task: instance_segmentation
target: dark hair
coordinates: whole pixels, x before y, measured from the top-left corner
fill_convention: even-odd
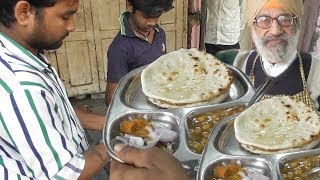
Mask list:
[[[142,11],[146,16],[151,17],[158,17],[164,12],[166,12],[172,9],[173,7],[173,0],[128,0],[128,1],[133,7],[133,13],[136,10]]]
[[[9,27],[10,27],[11,23],[15,21],[16,19],[14,15],[14,7],[19,0],[1,0],[0,3],[0,21],[4,26]],[[26,0],[33,8],[40,9],[46,7],[50,7],[54,6],[57,0]]]

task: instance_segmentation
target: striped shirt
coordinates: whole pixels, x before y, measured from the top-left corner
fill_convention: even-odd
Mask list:
[[[55,70],[35,56],[11,39],[0,32],[0,178],[9,179],[77,179],[80,175],[84,167],[85,161],[82,152],[88,148],[88,145],[85,133],[69,101],[64,87]],[[48,62],[44,55],[41,59]]]

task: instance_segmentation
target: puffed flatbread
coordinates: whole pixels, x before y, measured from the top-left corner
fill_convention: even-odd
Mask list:
[[[244,144],[241,144],[241,146],[245,148],[247,150],[253,153],[258,154],[276,154],[283,153],[296,152],[301,151],[308,150],[312,149],[319,144],[319,140],[317,139],[312,140],[314,141],[309,142],[306,144],[300,146],[287,149],[278,149],[272,150],[262,149],[258,147],[253,146]]]
[[[259,102],[244,111],[235,119],[234,126],[236,139],[240,142],[243,147],[249,151],[259,154],[269,154],[289,152],[311,149],[315,147],[319,143],[320,133],[320,116],[316,111],[306,105],[302,102],[293,99],[287,96],[282,97],[273,97]]]
[[[210,104],[214,104],[223,101],[229,94],[229,92],[225,92],[209,100],[193,103],[180,104],[176,103],[177,104],[173,103],[167,102],[152,98],[148,97],[148,100],[154,104],[160,107],[167,108],[182,108],[189,107],[200,106]]]
[[[228,95],[233,79],[231,71],[221,62],[213,56],[211,55],[193,48],[194,49],[182,49],[168,53],[162,56],[145,68],[142,72],[141,76],[142,92],[148,97],[150,101],[158,106],[167,108],[180,107],[188,107],[206,103],[217,103],[223,101]]]

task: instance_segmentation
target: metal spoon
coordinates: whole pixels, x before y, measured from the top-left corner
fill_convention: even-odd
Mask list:
[[[320,167],[316,167],[314,168],[310,171],[307,173],[306,179],[309,180],[319,180],[320,178]]]
[[[267,92],[272,86],[274,82],[275,77],[268,76],[268,77],[265,82],[264,84],[263,84],[259,87],[254,95],[247,105],[246,108],[248,108],[254,104],[255,103],[259,101]]]

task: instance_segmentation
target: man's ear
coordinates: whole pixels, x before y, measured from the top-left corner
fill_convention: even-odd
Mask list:
[[[18,1],[14,8],[14,14],[18,24],[24,26],[28,25],[30,23],[34,16],[31,12],[31,7],[29,3],[30,2],[25,1]]]
[[[126,8],[127,6],[127,11],[132,13],[133,11],[133,7],[131,3],[127,0],[126,3],[127,1]]]

